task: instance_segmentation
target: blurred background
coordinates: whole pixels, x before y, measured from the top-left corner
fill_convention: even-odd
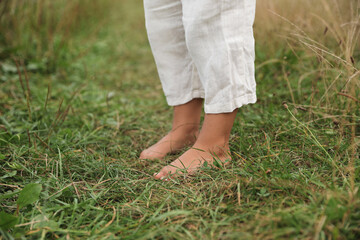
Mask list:
[[[360,113],[360,56],[359,39],[360,27],[360,0],[257,0],[257,12],[254,27],[256,43],[256,73],[258,96],[258,104],[242,107],[231,137],[234,163],[231,170],[220,172],[215,185],[212,178],[192,180],[197,187],[167,186],[168,190],[151,182],[152,173],[162,166],[163,162],[145,162],[137,159],[141,150],[150,145],[170,129],[171,110],[166,104],[147,39],[141,0],[25,0],[0,0],[0,193],[5,194],[0,207],[5,212],[14,213],[16,206],[16,193],[28,182],[37,182],[43,184],[42,209],[30,208],[20,211],[19,225],[11,233],[20,235],[28,234],[38,239],[43,234],[51,238],[70,236],[81,237],[93,234],[99,238],[121,234],[130,238],[139,237],[140,232],[151,237],[177,238],[187,236],[215,238],[232,238],[237,231],[256,234],[260,238],[267,239],[296,237],[306,239],[357,239],[360,231],[359,177]],[[148,216],[162,213],[163,201],[172,201],[171,207],[183,209],[183,195],[177,193],[189,194],[185,205],[190,221],[183,224],[167,215],[158,223]],[[27,223],[43,215],[45,211],[48,220],[34,227]],[[116,221],[112,220],[113,209],[119,210]],[[247,214],[242,215],[241,204],[247,206]],[[92,220],[101,218],[104,224],[96,225]],[[149,181],[159,194],[153,196]],[[106,223],[111,227],[105,231],[101,230]],[[86,204],[78,208],[77,200]],[[222,203],[211,201],[220,197]],[[168,193],[175,195],[166,199]]]
[[[111,78],[110,84],[117,85],[125,78],[128,71],[129,58],[137,59],[139,65],[148,65],[153,69],[149,54],[144,25],[142,2],[138,0],[132,1],[97,1],[81,0],[69,1],[57,0],[53,1],[45,0],[32,1],[12,0],[2,0],[0,8],[1,31],[0,40],[1,79],[3,84],[9,78],[8,73],[16,73],[14,57],[30,72],[46,74],[65,71],[78,65],[82,65],[81,69],[85,71],[109,71],[114,68],[113,76],[100,76],[106,78]],[[305,0],[300,2],[281,0],[258,0],[255,28],[257,55],[257,73],[260,86],[262,78],[271,72],[269,68],[280,70],[279,77],[272,80],[277,81],[287,75],[296,74],[295,79],[290,76],[291,82],[287,82],[292,103],[316,105],[328,108],[343,108],[345,103],[347,112],[356,102],[348,97],[337,97],[342,93],[356,98],[359,85],[357,68],[359,52],[358,45],[359,3],[355,0],[321,0],[315,3]],[[295,60],[297,64],[296,73],[285,71]],[[284,59],[290,54],[290,59]]]

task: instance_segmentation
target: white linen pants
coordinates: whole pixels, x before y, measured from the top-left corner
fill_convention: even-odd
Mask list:
[[[154,57],[165,96],[169,105],[174,106],[184,104],[195,98],[204,98],[204,112],[210,114],[231,112],[237,108],[247,104],[256,102],[256,86],[254,74],[254,62],[255,56],[253,30],[256,0],[144,0],[146,26],[150,44]]]

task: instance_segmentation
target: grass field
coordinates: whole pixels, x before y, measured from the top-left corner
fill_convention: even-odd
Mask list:
[[[140,152],[155,142],[171,128],[171,108],[166,104],[146,36],[141,0],[101,1],[82,0],[66,1],[40,0],[36,1],[4,0],[0,5],[0,239],[246,239],[360,239],[360,109],[360,96],[359,1],[325,0],[313,1],[259,0],[255,25],[256,45],[256,70],[258,103],[240,108],[231,136],[232,163],[221,170],[204,167],[198,175],[185,179],[180,178],[169,182],[155,181],[151,175],[178,155],[169,156],[163,161],[146,161],[138,159]]]

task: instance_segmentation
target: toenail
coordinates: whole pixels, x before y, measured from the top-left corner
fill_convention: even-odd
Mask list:
[[[169,180],[166,176],[162,176],[160,179],[160,180],[169,181]]]

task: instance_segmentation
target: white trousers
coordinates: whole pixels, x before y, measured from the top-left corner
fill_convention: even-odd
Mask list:
[[[146,24],[149,40],[168,105],[173,106],[184,104],[195,98],[205,98],[204,105],[205,113],[223,113],[230,112],[244,105],[256,102],[256,86],[254,74],[254,62],[255,56],[253,30],[256,0],[144,0]]]

